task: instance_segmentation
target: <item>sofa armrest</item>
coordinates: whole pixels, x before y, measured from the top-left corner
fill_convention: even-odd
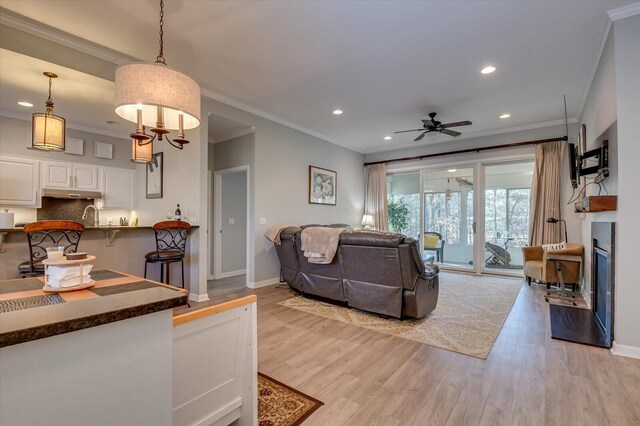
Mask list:
[[[543,260],[543,254],[544,252],[541,246],[532,246],[528,247],[523,247],[522,250],[523,256],[523,260],[526,264],[527,261],[538,261]]]

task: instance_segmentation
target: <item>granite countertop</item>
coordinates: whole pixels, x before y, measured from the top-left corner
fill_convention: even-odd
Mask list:
[[[85,226],[85,231],[94,230],[131,230],[152,229],[152,226],[125,226],[115,225],[111,226],[107,225],[101,225],[97,227],[95,226]],[[0,232],[22,232],[24,228],[20,227],[16,227],[12,228],[0,228]],[[197,225],[191,225],[191,229],[197,229],[200,227]]]
[[[90,273],[97,285],[88,289],[69,292],[51,293],[43,291],[44,277],[38,277],[0,281],[0,347],[8,346],[102,325],[186,305],[188,294],[187,290],[173,287],[127,274],[109,270],[98,270]]]

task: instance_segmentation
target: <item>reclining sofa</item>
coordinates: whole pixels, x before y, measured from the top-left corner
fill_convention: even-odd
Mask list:
[[[281,245],[275,245],[281,266],[281,281],[286,281],[292,289],[305,295],[312,295],[344,303],[351,307],[397,318],[407,317],[414,318],[422,318],[435,309],[437,303],[439,287],[437,267],[426,268],[421,258],[416,240],[400,234],[374,231],[352,231],[348,225],[336,224],[327,226],[347,228],[340,236],[338,251],[331,264],[313,264],[308,262],[301,249],[301,233],[304,228],[322,225],[308,225],[301,227],[288,227],[280,233]]]

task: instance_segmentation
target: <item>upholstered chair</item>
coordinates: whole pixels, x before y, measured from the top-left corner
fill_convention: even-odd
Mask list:
[[[532,279],[546,284],[548,289],[551,284],[558,284],[560,281],[556,267],[556,262],[547,258],[548,254],[578,256],[584,257],[584,245],[575,243],[566,243],[566,248],[559,250],[550,250],[544,251],[542,246],[523,247],[524,274],[530,286]],[[567,261],[560,261],[560,266],[565,284],[579,284],[581,275],[581,264],[577,262]]]

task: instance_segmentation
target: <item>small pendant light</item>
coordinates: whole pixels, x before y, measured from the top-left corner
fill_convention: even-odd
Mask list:
[[[45,113],[34,113],[32,116],[32,148],[41,150],[54,151],[65,151],[65,119],[59,116],[54,115],[53,110],[54,104],[51,97],[51,93],[52,79],[57,78],[56,74],[49,72],[42,73],[49,78],[49,87],[48,98],[45,104],[46,108]]]
[[[145,143],[132,137],[131,142],[131,162],[145,164],[152,162],[153,158],[153,142],[151,141]]]

